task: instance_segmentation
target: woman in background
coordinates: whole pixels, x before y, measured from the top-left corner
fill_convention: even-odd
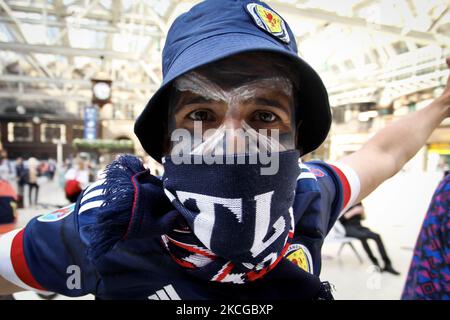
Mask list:
[[[37,159],[33,157],[32,157],[28,159],[28,173],[27,178],[29,201],[29,205],[32,206],[36,206],[38,202],[39,188],[38,181],[39,171],[38,169],[39,163]],[[35,189],[34,204],[33,202],[32,193]]]

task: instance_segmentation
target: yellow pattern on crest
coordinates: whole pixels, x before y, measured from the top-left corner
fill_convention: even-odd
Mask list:
[[[265,8],[263,6],[257,5],[255,9],[258,15],[264,24],[268,29],[270,32],[275,34],[283,32],[282,20],[280,16],[276,14],[276,13]]]
[[[300,248],[287,256],[287,260],[288,259],[302,269],[307,272],[310,272],[309,267],[308,259],[303,249],[301,248]]]

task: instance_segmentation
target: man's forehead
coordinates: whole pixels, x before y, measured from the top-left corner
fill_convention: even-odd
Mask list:
[[[267,52],[251,52],[238,54],[201,66],[193,70],[195,72],[213,81],[224,88],[231,87],[246,83],[255,80],[282,77],[287,78],[292,81],[296,78],[292,71],[292,67],[289,59],[284,58],[280,55]]]
[[[203,97],[207,100],[225,101],[229,103],[231,99],[235,100],[246,101],[263,96],[277,98],[284,96],[287,98],[292,98],[292,83],[285,77],[271,77],[269,76],[251,79],[246,82],[242,79],[235,84],[229,83],[225,87],[221,82],[220,76],[215,75],[208,77],[201,73],[194,71],[180,77],[175,83],[176,89],[183,94],[183,97],[189,97],[196,96]]]

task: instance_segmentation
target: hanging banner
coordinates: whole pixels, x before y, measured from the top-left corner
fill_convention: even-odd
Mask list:
[[[84,139],[89,140],[93,140],[97,138],[97,127],[98,111],[96,107],[94,106],[86,106],[84,110]]]

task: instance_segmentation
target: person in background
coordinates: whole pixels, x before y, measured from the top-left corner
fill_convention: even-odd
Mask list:
[[[417,240],[405,285],[402,295],[402,300],[450,300],[450,218],[450,175],[447,171],[445,176],[437,188],[432,198],[419,235]]]
[[[346,236],[356,238],[360,240],[364,249],[372,263],[384,272],[388,272],[395,275],[401,274],[393,268],[390,258],[388,256],[380,235],[374,232],[360,223],[366,217],[364,208],[361,201],[350,208],[341,216],[339,220],[345,229]],[[369,238],[375,241],[384,263],[384,268],[382,269],[377,259],[374,255],[368,243]]]
[[[5,150],[0,149],[0,179],[7,180],[9,181],[10,180],[12,176],[11,167],[7,157],[7,154]]]
[[[50,158],[49,157],[48,164],[48,177],[50,181],[53,181],[55,175],[56,169],[56,161],[54,159]]]
[[[29,206],[33,206],[37,205],[38,201],[39,191],[38,179],[39,173],[39,163],[37,159],[33,157],[32,157],[28,159],[28,173],[27,178],[29,201]],[[32,193],[34,189],[35,193],[34,198],[34,204],[33,202]]]
[[[17,195],[13,188],[8,181],[4,180],[5,179],[0,179],[0,225],[10,224],[15,222],[16,216],[16,207]]]
[[[27,177],[28,171],[26,167],[25,166],[23,159],[20,157],[16,159],[16,177],[18,189],[18,199],[17,201],[19,209],[24,207],[23,199],[25,186],[27,183]]]
[[[75,165],[66,172],[65,177],[65,190],[66,198],[72,203],[76,202],[82,190],[88,186],[90,180],[89,177],[89,170],[86,163],[83,159],[78,158],[75,162]]]

